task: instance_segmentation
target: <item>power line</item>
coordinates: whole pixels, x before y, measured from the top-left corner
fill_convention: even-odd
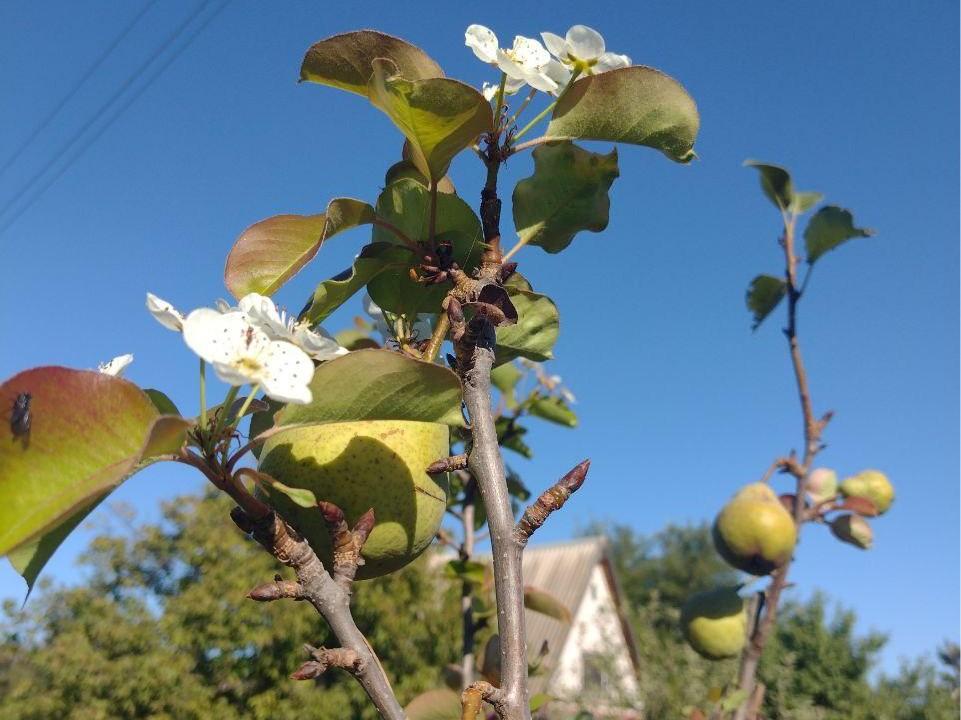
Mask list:
[[[15,203],[52,167],[59,161],[126,91],[162,53],[170,47],[183,32],[200,14],[210,4],[211,0],[203,0],[200,4],[149,57],[96,112],[56,153],[0,211],[0,217],[6,214]],[[189,38],[143,83],[95,133],[86,143],[77,150],[57,172],[23,205],[0,228],[0,234],[8,228],[36,202],[48,188],[56,182],[123,113],[172,63],[199,35],[209,24],[232,0],[226,0],[206,18]]]
[[[156,4],[157,0],[149,0],[146,4],[137,14],[123,29],[97,59],[87,70],[75,85],[43,119],[0,168],[0,177],[4,174],[47,126],[53,121],[64,107],[76,94],[133,29],[134,27],[152,6]]]

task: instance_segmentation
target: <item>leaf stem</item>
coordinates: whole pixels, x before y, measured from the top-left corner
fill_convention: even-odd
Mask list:
[[[260,384],[256,384],[252,386],[248,395],[238,412],[236,417],[238,423],[244,416],[260,389]]]
[[[528,243],[529,238],[521,238],[503,257],[503,261],[506,262],[514,255],[523,247]]]
[[[513,124],[515,124],[518,118],[527,107],[536,95],[537,90],[532,88],[528,95],[513,115],[509,119],[508,124],[507,122],[508,127]]]
[[[423,354],[423,359],[429,362],[433,362],[436,358],[449,328],[449,318],[446,312],[442,312],[438,314],[435,326],[429,343]]]
[[[217,417],[213,437],[219,437],[225,426],[230,409],[230,407],[234,402],[239,391],[239,386],[231,386],[226,396],[217,413]]]
[[[199,372],[200,414],[200,426],[202,431],[206,428],[207,420],[206,387],[205,368],[206,364],[204,360],[200,358],[199,365]]]
[[[513,140],[518,140],[528,132],[549,113],[554,109],[559,101],[570,88],[573,84],[580,74],[580,70],[575,70],[567,84],[555,100],[545,108],[517,133],[513,136]]]

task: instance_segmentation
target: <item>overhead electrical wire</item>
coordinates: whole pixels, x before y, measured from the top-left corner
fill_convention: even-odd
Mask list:
[[[233,0],[225,0],[207,16],[194,31],[123,103],[68,159],[21,207],[0,226],[0,233],[4,232],[38,200],[48,188],[56,182],[153,83],[230,3]],[[137,71],[125,81],[121,87],[97,112],[56,154],[0,211],[0,217],[3,217],[19,198],[23,196],[35,182],[62,158],[77,142],[82,136],[123,94],[132,84],[153,62],[156,58],[169,48],[198,15],[210,4],[210,0],[203,0],[200,6],[182,23],[178,27]]]
[[[92,76],[133,29],[142,17],[156,4],[157,0],[149,0],[144,6],[128,23],[74,85],[71,89],[34,128],[29,135],[8,158],[0,168],[0,177],[12,166],[20,156],[59,114],[66,105]]]

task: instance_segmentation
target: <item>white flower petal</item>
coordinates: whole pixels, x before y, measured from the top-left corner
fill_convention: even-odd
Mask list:
[[[166,301],[148,292],[146,300],[146,306],[148,310],[158,322],[168,329],[176,331],[181,331],[183,326],[184,316],[176,308]]]
[[[512,59],[512,58],[505,50],[498,49],[496,57],[496,66],[511,79],[518,80],[526,82],[527,71]]]
[[[498,43],[496,36],[491,30],[484,26],[476,24],[472,24],[467,29],[465,33],[465,45],[471,48],[477,58],[483,62],[493,64],[496,62]]]
[[[570,28],[565,36],[569,54],[580,60],[589,61],[600,57],[605,51],[605,43],[603,37],[596,31],[584,25],[575,25]]]
[[[542,32],[541,36],[548,51],[559,60],[563,61],[568,59],[568,49],[566,40],[555,34],[548,32]]]
[[[559,90],[558,84],[543,72],[532,72],[525,75],[525,80],[531,87],[544,92],[553,93]]]
[[[591,74],[596,74],[605,72],[616,69],[627,67],[631,66],[631,61],[630,57],[609,52],[605,52],[599,57],[597,62],[590,70]]]
[[[512,49],[508,53],[515,62],[529,71],[534,71],[547,64],[551,58],[547,50],[535,39],[529,38],[522,36],[515,36]]]
[[[133,362],[134,356],[131,354],[126,354],[116,357],[105,363],[98,364],[98,370],[103,374],[120,377],[124,369]]]
[[[251,325],[246,315],[237,311],[224,314],[210,308],[201,308],[191,312],[184,321],[183,330],[185,342],[196,354],[209,363],[236,364],[246,357],[255,356],[262,351],[269,341],[265,333]]]
[[[259,381],[268,396],[277,400],[302,404],[310,403],[312,396],[309,385],[314,373],[314,364],[305,352],[291,343],[280,341],[271,341],[259,358],[263,361],[263,371]]]
[[[293,343],[301,348],[312,358],[319,361],[329,360],[347,353],[347,349],[339,345],[336,340],[320,327],[315,331],[310,329],[306,323],[301,323],[293,327]]]
[[[526,83],[522,80],[519,79],[507,78],[505,85],[505,95],[512,95],[517,93],[520,89],[524,87]]]
[[[256,293],[250,293],[239,301],[239,310],[246,314],[251,324],[264,332],[272,339],[287,339],[290,333],[284,318],[270,298]]]
[[[253,377],[245,365],[226,363],[214,362],[210,364],[219,379],[224,383],[235,386],[240,386],[250,384],[254,384],[260,381],[260,373]]]
[[[561,88],[565,87],[570,80],[572,73],[569,67],[556,60],[553,60],[544,67],[543,73],[558,86],[558,93]]]
[[[216,308],[219,312],[224,313],[229,312],[235,309],[224,299],[220,298],[215,303]]]

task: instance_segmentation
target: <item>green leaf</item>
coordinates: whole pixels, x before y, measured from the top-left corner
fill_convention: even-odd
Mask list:
[[[352,352],[320,365],[316,370],[310,385],[314,400],[308,405],[288,405],[275,416],[278,425],[309,424],[363,420],[405,420],[441,423],[456,426],[464,425],[461,410],[462,387],[454,372],[439,365],[418,360],[388,350],[368,349]]]
[[[720,709],[725,712],[731,712],[740,707],[743,702],[748,698],[748,690],[741,688],[743,689],[736,689],[724,696],[720,703]]]
[[[523,357],[535,361],[544,361],[553,357],[552,350],[559,333],[559,315],[556,305],[549,297],[530,291],[516,289],[508,284],[507,292],[518,313],[518,323],[496,328],[496,336],[495,365],[500,365],[519,357]]]
[[[373,301],[383,309],[396,314],[412,317],[419,313],[438,313],[448,288],[441,285],[428,287],[411,280],[408,270],[419,266],[419,260],[409,252],[406,257],[407,265],[402,268],[393,267],[390,272],[378,274],[368,285],[368,291]],[[454,194],[438,194],[437,199],[436,233],[438,242],[449,242],[452,246],[452,257],[459,267],[469,274],[477,267],[484,248],[480,220],[470,206]],[[412,179],[403,179],[385,188],[376,202],[377,215],[416,242],[427,242],[429,238],[430,214],[430,195],[426,188]],[[379,225],[373,228],[373,241],[397,245],[403,243],[394,233]]]
[[[42,367],[22,372],[0,385],[0,407],[11,408],[19,393],[31,393],[31,426],[28,434],[0,442],[0,556],[13,554],[15,563],[30,586],[58,545],[94,506],[136,469],[159,414],[148,396],[131,382],[97,372],[55,367]]]
[[[144,389],[143,391],[148,397],[154,405],[158,412],[163,415],[181,415],[173,401],[164,393],[155,389]]]
[[[576,427],[578,423],[577,416],[567,405],[561,397],[545,397],[541,396],[530,403],[529,410],[530,414],[560,425],[568,427]]]
[[[340,306],[381,273],[390,270],[395,273],[405,273],[412,262],[412,254],[404,247],[382,242],[365,245],[350,269],[320,283],[315,290],[310,302],[301,314],[301,319],[306,319],[312,326],[321,323]]]
[[[810,191],[799,191],[794,193],[794,199],[792,203],[791,210],[800,214],[806,212],[823,200],[823,194],[818,192]]]
[[[608,190],[619,173],[616,148],[606,155],[590,152],[567,141],[540,146],[533,151],[535,167],[533,176],[518,182],[513,193],[513,216],[518,235],[522,241],[542,247],[549,253],[557,253],[568,246],[577,232],[581,230],[600,232],[608,226],[610,202]]]
[[[405,78],[398,66],[389,60],[377,58],[372,61],[373,73],[368,84],[368,95],[372,103],[386,114],[402,132],[410,143],[411,162],[431,181],[438,181],[445,175],[453,157],[476,141],[479,136],[492,130],[493,122],[491,106],[481,93],[470,86],[455,80],[443,78],[432,78],[420,80]]]
[[[823,255],[849,240],[855,238],[871,237],[874,233],[872,229],[859,228],[854,225],[852,213],[848,210],[835,206],[827,206],[820,209],[810,220],[804,234],[807,253],[807,263],[812,264]]]
[[[585,77],[577,81],[558,101],[545,135],[555,139],[587,139],[629,143],[646,146],[659,150],[673,160],[686,164],[695,157],[693,146],[699,127],[699,117],[695,102],[676,80],[653,68],[634,66]]]
[[[546,615],[567,624],[572,623],[572,614],[569,608],[553,595],[543,590],[535,588],[531,586],[525,586],[524,591],[524,604],[527,609]]]
[[[748,167],[752,167],[758,170],[762,189],[764,193],[777,208],[784,210],[790,208],[794,200],[793,182],[790,175],[786,169],[780,166],[747,159],[743,164]]]
[[[401,39],[371,30],[360,30],[336,35],[320,41],[309,48],[302,63],[300,74],[301,81],[315,82],[347,90],[367,97],[368,82],[373,74],[372,62],[378,58],[386,58],[392,61],[401,75],[410,80],[444,77],[444,73],[434,60],[419,48]]]
[[[754,314],[754,321],[752,329],[756,330],[767,316],[775,309],[785,295],[787,286],[785,281],[781,278],[768,275],[758,275],[752,280],[746,295],[746,302],[748,309]]]
[[[447,688],[439,688],[424,692],[414,698],[404,709],[406,716],[408,720],[461,720],[461,703],[460,694]]]
[[[404,179],[411,179],[429,189],[430,182],[411,160],[404,159],[389,167],[385,176],[385,187]],[[438,181],[438,192],[446,194],[457,194],[452,182],[449,177],[445,176]],[[405,143],[405,151],[410,143]]]
[[[756,168],[760,175],[760,181],[763,192],[774,205],[783,211],[788,211],[796,213],[804,213],[823,199],[823,195],[817,192],[809,191],[795,191],[790,173],[784,168],[778,165],[751,160],[746,160],[743,166]]]
[[[508,467],[506,481],[508,492],[511,496],[523,502],[530,498],[530,492],[517,473]]]
[[[291,487],[274,478],[269,474],[248,469],[244,475],[252,479],[266,491],[276,491],[281,493],[287,497],[296,505],[302,508],[317,508],[318,502],[314,494],[311,490],[304,488]]]
[[[143,459],[155,458],[159,456],[177,453],[187,441],[187,432],[194,426],[194,422],[178,416],[165,415],[156,419],[151,428],[141,454]]]
[[[444,573],[448,579],[464,581],[478,585],[484,585],[487,569],[485,564],[479,562],[466,560],[452,560],[445,564]]]
[[[224,274],[226,287],[237,299],[254,292],[270,296],[305,266],[317,253],[323,242],[346,229],[373,222],[375,216],[372,207],[365,202],[348,198],[338,198],[329,202],[326,213],[315,215],[278,215],[259,222],[246,229],[235,242],[228,256]]]
[[[554,699],[551,695],[544,693],[537,693],[530,698],[529,708],[532,713],[536,712]]]
[[[532,449],[523,441],[523,437],[529,430],[517,424],[512,418],[502,417],[495,420],[495,428],[497,432],[499,444],[503,447],[511,450],[529,459],[533,457]]]
[[[525,375],[514,363],[506,363],[493,369],[491,373],[491,378],[492,384],[505,394],[511,394],[519,381]]]

